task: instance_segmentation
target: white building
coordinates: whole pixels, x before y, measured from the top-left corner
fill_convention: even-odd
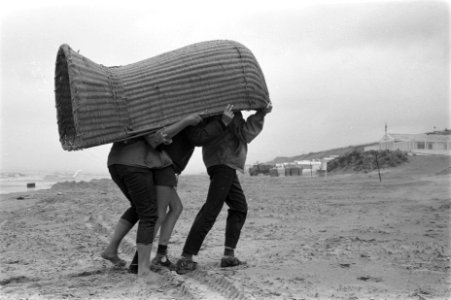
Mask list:
[[[365,148],[365,151],[372,150],[392,150],[390,151],[398,150],[415,154],[430,155],[434,154],[445,155],[451,155],[451,134],[444,134],[450,132],[446,130],[443,132],[437,132],[421,134],[404,134],[386,133],[382,139],[380,140],[378,144],[371,146]]]
[[[321,169],[321,161],[317,160],[303,160],[299,161],[295,161],[296,166],[302,168],[302,174],[308,174],[312,175]]]

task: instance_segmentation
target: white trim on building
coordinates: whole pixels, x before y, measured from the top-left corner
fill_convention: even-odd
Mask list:
[[[365,148],[365,151],[372,150],[392,150],[390,151],[398,150],[417,154],[428,155],[438,154],[441,155],[451,155],[451,135],[435,134],[406,134],[386,133],[382,139],[380,140],[378,145],[373,145]]]

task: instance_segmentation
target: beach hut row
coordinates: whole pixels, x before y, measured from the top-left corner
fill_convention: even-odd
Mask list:
[[[327,158],[308,160],[303,160],[285,163],[279,163],[274,166],[270,171],[270,176],[274,177],[287,176],[319,176],[323,175],[327,173],[327,162],[334,158],[333,157]]]
[[[291,176],[321,176],[327,174],[327,166],[328,162],[339,156],[335,155],[331,155],[320,159],[305,160],[301,160],[290,162],[278,163],[274,164],[262,163],[255,163],[255,164],[246,166],[246,173],[249,173],[250,176],[269,175],[272,177]]]

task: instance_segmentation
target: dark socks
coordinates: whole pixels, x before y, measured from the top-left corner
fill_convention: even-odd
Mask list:
[[[157,254],[158,255],[165,256],[167,254],[167,250],[168,246],[166,245],[158,245]]]
[[[167,254],[167,250],[168,246],[166,245],[158,245],[157,254],[157,255],[164,256]],[[138,263],[138,254],[136,250],[135,253],[135,254],[132,260],[131,265],[137,265]]]
[[[137,265],[138,263],[138,253],[136,250],[135,253],[131,263],[131,265]]]
[[[194,255],[183,252],[181,256],[187,259],[192,260],[192,256]]]
[[[224,256],[234,256],[234,249],[229,247],[225,247],[224,252]]]

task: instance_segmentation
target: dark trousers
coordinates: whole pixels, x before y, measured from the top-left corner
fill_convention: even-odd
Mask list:
[[[136,243],[145,244],[147,245],[152,243],[154,238],[154,229],[158,216],[156,192],[154,184],[153,174],[151,169],[135,167],[123,165],[109,165],[109,171],[113,180],[118,186],[130,202],[131,207],[127,209],[121,217],[123,219],[134,225],[139,221],[137,233]]]
[[[247,213],[247,204],[246,199],[236,173],[235,169],[229,167],[224,165],[217,165],[207,169],[210,179],[210,185],[206,201],[198,213],[191,228],[184,246],[183,252],[187,254],[197,255],[206,236],[214,224],[225,202],[229,206],[226,225],[225,238],[225,246],[235,249],[239,239],[241,231],[246,219]]]

